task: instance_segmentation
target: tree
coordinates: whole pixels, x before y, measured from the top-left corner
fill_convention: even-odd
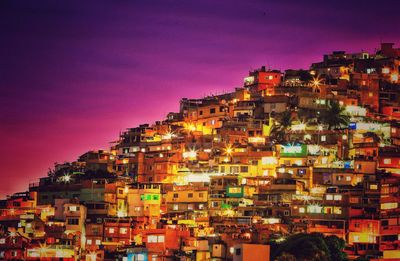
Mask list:
[[[279,143],[283,143],[287,141],[287,132],[292,124],[292,119],[291,112],[289,111],[285,111],[278,120],[279,124],[274,123],[274,126],[272,127],[270,135],[274,141]]]
[[[339,261],[343,261],[347,260],[347,255],[346,253],[342,251],[345,247],[346,243],[342,238],[338,238],[337,236],[328,236],[324,238],[325,242],[327,245],[330,252],[331,261],[332,260]]]
[[[275,258],[275,261],[296,261],[296,257],[290,254],[286,253],[282,253],[281,255]]]
[[[292,255],[298,260],[303,261],[307,260],[324,261],[342,261],[346,260],[346,254],[342,251],[345,246],[345,242],[337,237],[333,236],[324,237],[323,234],[318,233],[314,233],[308,234],[301,233],[293,235],[288,238],[283,242],[274,248],[272,255],[272,259],[284,257],[288,255]],[[291,260],[289,259],[281,259],[284,260]]]
[[[350,118],[345,112],[345,108],[341,106],[340,105],[337,101],[332,101],[328,106],[327,110],[322,112],[320,117],[319,120],[323,123],[327,125],[328,125],[328,129],[335,129],[342,128],[343,126],[347,127],[349,123],[350,119]]]

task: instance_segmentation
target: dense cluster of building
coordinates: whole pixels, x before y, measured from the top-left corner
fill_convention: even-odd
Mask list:
[[[323,61],[312,64],[309,70],[289,70],[282,72],[262,67],[249,73],[242,86],[229,93],[197,99],[181,99],[179,112],[170,112],[165,120],[128,129],[107,150],[89,151],[79,157],[78,161],[59,164],[37,183],[29,185],[29,191],[12,195],[0,202],[0,259],[47,260],[174,260],[252,260],[250,256],[262,256],[264,260],[269,260],[271,242],[283,242],[291,234],[317,232],[327,235],[335,235],[346,240],[346,252],[349,258],[366,257],[382,260],[400,259],[400,49],[393,48],[393,44],[383,43],[376,53],[347,53],[340,51],[323,56]]]

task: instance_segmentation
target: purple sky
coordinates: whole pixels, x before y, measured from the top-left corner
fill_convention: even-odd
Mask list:
[[[62,0],[37,1],[1,0],[0,5],[0,123],[2,146],[0,160],[0,196],[26,189],[29,183],[46,174],[47,169],[57,162],[74,160],[81,154],[90,149],[107,148],[108,142],[117,138],[119,131],[138,124],[163,119],[168,112],[178,110],[178,102],[181,97],[198,97],[240,86],[249,69],[265,65],[274,69],[307,68],[311,62],[320,60],[323,54],[335,50],[358,51],[362,50],[372,51],[379,46],[380,41],[394,42],[400,45],[400,30],[398,17],[400,6],[398,1],[319,1],[221,1],[217,0],[203,1],[158,1],[98,0],[94,1]]]

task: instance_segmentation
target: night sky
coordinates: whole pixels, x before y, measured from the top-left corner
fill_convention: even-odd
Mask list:
[[[99,0],[35,1],[1,0],[0,5],[0,116],[1,152],[0,159],[0,196],[27,189],[29,183],[46,174],[54,162],[72,161],[89,149],[108,148],[108,142],[117,139],[119,132],[126,128],[164,118],[169,111],[177,111],[180,97],[196,98],[208,94],[230,90],[241,85],[248,71],[263,65],[273,69],[308,68],[311,62],[319,61],[324,53],[341,50],[358,52],[362,50],[373,51],[378,48],[381,41],[400,43],[399,1],[316,1],[221,1],[217,0],[203,1]]]

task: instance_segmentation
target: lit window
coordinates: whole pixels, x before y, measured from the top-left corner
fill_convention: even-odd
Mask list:
[[[144,254],[138,254],[137,257],[137,259],[135,260],[140,261],[144,261],[145,259],[145,258]]]
[[[352,177],[351,179],[351,176],[346,176],[346,181],[351,181]]]
[[[115,232],[114,229],[115,228],[109,228],[109,233],[112,234]]]
[[[178,204],[174,204],[173,206],[173,210],[177,211],[179,209],[179,205]]]
[[[69,211],[77,211],[77,207],[75,206],[69,206]]]
[[[158,242],[161,243],[165,241],[165,236],[163,235],[159,235],[158,238]]]
[[[0,240],[0,244],[5,244],[5,238],[1,238]]]
[[[333,195],[329,194],[327,195],[326,196],[326,200],[333,200]]]
[[[92,244],[92,240],[91,239],[87,239],[87,244],[90,245]]]
[[[98,239],[95,241],[96,245],[100,245],[101,244],[101,240]]]
[[[157,243],[157,236],[155,235],[148,235],[147,240],[148,243]]]
[[[394,202],[390,203],[382,203],[381,205],[381,209],[385,210],[392,209],[396,209],[398,207],[398,203],[397,202]]]
[[[358,235],[355,235],[354,238],[354,242],[359,242],[359,240],[360,240]]]
[[[321,141],[326,141],[326,136],[324,135],[321,136]]]
[[[377,190],[378,188],[377,184],[370,184],[370,189],[373,190]]]
[[[391,164],[391,159],[389,158],[385,158],[383,161],[384,164]]]
[[[384,74],[388,74],[390,72],[389,68],[382,68],[382,73]]]
[[[334,200],[338,201],[342,200],[342,195],[334,195]]]
[[[120,228],[120,234],[127,234],[128,229],[126,228]]]
[[[305,213],[305,208],[304,207],[300,207],[299,209],[299,213]]]
[[[334,214],[342,214],[342,210],[341,207],[334,207]]]

